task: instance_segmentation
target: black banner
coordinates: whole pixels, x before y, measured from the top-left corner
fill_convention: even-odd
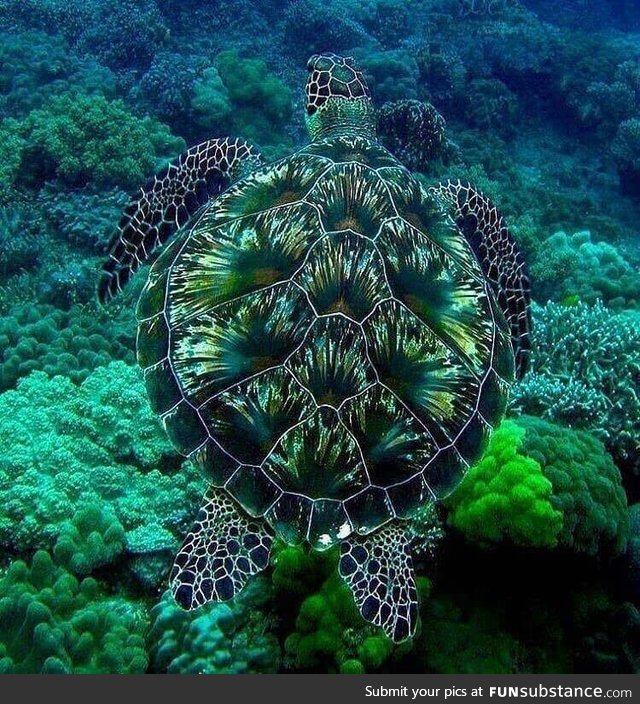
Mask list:
[[[444,702],[472,704],[476,702],[551,702],[559,700],[570,702],[599,702],[607,700],[637,701],[638,679],[635,675],[417,675],[250,675],[242,676],[226,675],[204,676],[197,675],[71,676],[2,676],[0,682],[5,701],[34,701],[38,696],[40,703],[64,697],[65,704],[72,700],[86,702],[111,700],[116,696],[126,701],[163,702],[206,702],[232,704],[250,702],[302,703],[306,704],[344,702],[348,704],[384,702],[424,704],[428,702]]]

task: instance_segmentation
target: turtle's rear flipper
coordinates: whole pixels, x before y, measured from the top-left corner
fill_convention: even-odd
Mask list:
[[[339,565],[340,574],[350,587],[357,605],[364,619],[382,628],[389,637],[397,643],[413,636],[416,628],[418,607],[417,593],[408,540],[403,529],[398,524],[382,528],[369,536],[352,536],[341,544],[341,553]]]
[[[501,309],[510,327],[515,356],[517,377],[522,377],[527,367],[530,343],[529,336],[531,326],[530,313],[530,284],[526,265],[517,244],[508,230],[501,214],[488,198],[468,184],[450,181],[430,189],[435,195],[453,208],[453,215],[456,223],[469,242],[486,276],[491,283]]]
[[[253,520],[241,514],[234,502],[220,490],[210,489],[205,496],[205,500],[193,526],[176,557],[170,577],[170,588],[177,602],[185,609],[194,609],[210,601],[226,601],[235,596],[245,585],[249,578],[267,567],[273,539],[262,522]]]
[[[229,186],[232,180],[242,174],[242,166],[250,162],[260,163],[260,156],[253,146],[241,139],[222,138],[206,141],[191,148],[145,185],[137,198],[126,207],[108,249],[109,259],[104,266],[98,289],[98,299],[105,304],[123,288],[140,265],[144,263],[155,249],[162,244],[191,218],[198,209]]]

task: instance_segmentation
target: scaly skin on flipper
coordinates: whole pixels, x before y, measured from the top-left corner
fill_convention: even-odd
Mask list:
[[[530,344],[531,317],[530,312],[530,284],[526,264],[500,213],[487,197],[467,183],[449,181],[434,187],[429,190],[453,207],[456,224],[465,235],[482,266],[484,274],[491,283],[502,311],[510,326],[516,362],[516,371],[519,379],[523,376],[527,368]]]
[[[238,510],[237,505],[222,491],[210,488],[193,526],[178,553],[170,577],[170,586],[175,599],[183,608],[194,609],[210,601],[225,601],[234,597],[244,586],[251,576],[263,570],[268,564],[273,538],[265,529],[263,521],[253,521],[246,517]]]
[[[418,599],[409,545],[404,529],[397,525],[386,526],[368,536],[355,536],[342,543],[339,567],[340,574],[351,588],[357,605],[363,617],[368,621],[382,628],[393,641],[400,642],[414,635],[417,623]]]
[[[109,245],[109,259],[104,266],[98,289],[98,299],[105,304],[124,287],[135,272],[149,257],[156,248],[163,244],[194,215],[198,209],[229,186],[233,179],[241,175],[242,165],[252,161],[256,166],[260,164],[260,156],[255,148],[247,142],[239,139],[224,138],[206,141],[191,148],[163,171],[154,177],[142,188],[139,196],[125,209],[117,230]]]

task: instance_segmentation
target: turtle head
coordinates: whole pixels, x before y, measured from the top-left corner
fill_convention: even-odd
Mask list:
[[[361,134],[375,137],[375,114],[368,87],[363,75],[355,66],[352,58],[327,53],[314,55],[308,60],[307,67],[309,74],[306,85],[306,125],[312,140],[324,137],[333,133]]]

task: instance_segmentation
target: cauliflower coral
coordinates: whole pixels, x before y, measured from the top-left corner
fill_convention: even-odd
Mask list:
[[[180,539],[188,526],[204,490],[204,482],[188,462],[179,470],[181,460],[173,451],[157,418],[150,409],[139,370],[122,362],[115,362],[96,370],[79,387],[62,375],[52,378],[38,371],[21,380],[17,389],[0,394],[0,445],[4,448],[0,460],[0,546],[20,552],[40,548],[51,549],[64,532],[66,545],[77,543],[94,532],[93,524],[104,537],[104,545],[97,541],[101,554],[113,555],[120,537],[116,526],[110,533],[96,514],[75,517],[74,527],[66,523],[79,510],[95,506],[107,517],[118,520],[127,535],[141,526],[155,523],[171,531]],[[83,565],[103,561],[99,555],[81,559]],[[69,552],[59,545],[58,550]]]
[[[484,457],[472,468],[449,500],[451,523],[468,538],[483,543],[507,543],[535,547],[559,547],[579,553],[591,555],[615,555],[624,551],[628,529],[627,503],[619,471],[599,441],[587,433],[560,427],[540,419],[524,416],[517,421],[507,420],[493,434]]]

